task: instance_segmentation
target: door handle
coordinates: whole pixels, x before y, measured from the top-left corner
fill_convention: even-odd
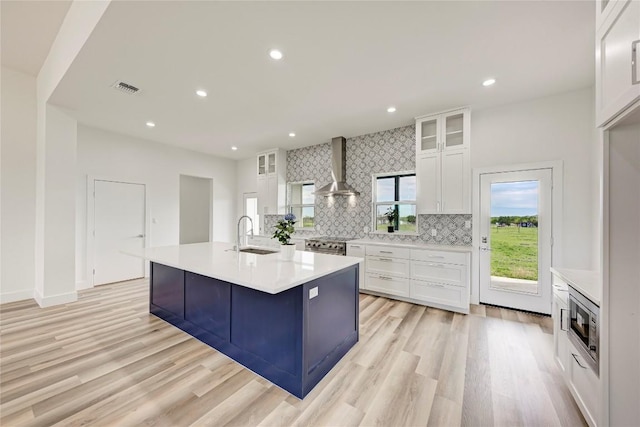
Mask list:
[[[491,250],[491,248],[483,247],[480,248],[481,251],[485,251],[490,252]]]
[[[137,238],[143,238],[145,237],[144,234],[140,234],[133,237]]]
[[[564,328],[563,326],[564,322],[564,312],[569,310],[565,309],[560,309],[560,329],[563,331],[568,331],[568,328]]]
[[[587,367],[582,365],[577,357],[578,356],[574,353],[572,353],[572,355],[576,362],[581,368],[586,369],[587,369]]]

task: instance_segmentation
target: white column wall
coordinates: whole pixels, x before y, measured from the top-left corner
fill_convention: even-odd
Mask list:
[[[2,125],[0,138],[2,154],[0,170],[2,186],[1,197],[1,244],[0,303],[32,298],[35,280],[34,270],[35,266],[34,258],[35,252],[35,182],[36,160],[36,77],[2,67],[1,72],[1,103]]]

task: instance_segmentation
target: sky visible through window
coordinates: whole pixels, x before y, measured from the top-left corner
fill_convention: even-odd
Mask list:
[[[393,177],[388,178],[379,178],[376,180],[377,184],[377,189],[376,193],[377,197],[377,202],[388,202],[395,201],[395,181]],[[400,178],[400,200],[416,200],[416,182],[415,175]]]
[[[491,183],[491,217],[506,216],[532,216],[538,214],[538,193],[539,181],[521,181],[517,182]]]

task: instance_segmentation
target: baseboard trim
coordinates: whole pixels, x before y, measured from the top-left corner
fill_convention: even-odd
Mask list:
[[[55,295],[43,297],[36,288],[33,293],[33,297],[41,308],[64,304],[77,301],[77,292],[74,291],[69,293]]]
[[[93,288],[93,285],[86,280],[81,280],[83,281],[77,281],[75,287],[76,291],[80,290],[89,289]]]
[[[26,300],[34,298],[34,292],[31,290],[22,290],[24,291],[19,291],[4,293],[0,293],[0,304],[2,304],[19,301]]]

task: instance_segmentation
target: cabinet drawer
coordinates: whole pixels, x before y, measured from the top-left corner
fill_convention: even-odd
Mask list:
[[[401,248],[381,246],[370,246],[366,246],[366,255],[371,255],[385,257],[400,258],[404,258],[409,259],[411,250],[407,248]]]
[[[439,251],[415,249],[411,249],[411,260],[426,261],[440,263],[457,264],[466,265],[467,263],[468,254],[466,253]]]
[[[375,273],[385,275],[390,275],[400,277],[409,277],[409,259],[400,259],[375,256],[367,256],[366,261],[367,273]]]
[[[365,256],[365,247],[364,245],[356,244],[347,244],[347,256],[350,256],[364,258]]]
[[[586,362],[583,357],[569,340],[568,345],[569,350],[568,359],[569,368],[568,369],[569,381],[579,407],[580,407],[585,418],[590,426],[594,426],[598,424],[599,414],[600,410],[599,405],[599,389],[600,391],[599,379],[591,368],[587,366]]]
[[[411,261],[411,278],[414,279],[451,285],[456,286],[466,287],[467,283],[467,269],[465,265],[448,264],[435,262]]]
[[[410,298],[427,302],[463,308],[468,308],[468,303],[464,292],[468,292],[467,287],[461,287],[420,281],[412,280],[410,282]]]
[[[366,289],[399,296],[409,297],[409,280],[405,278],[401,278],[376,274],[367,273]]]

